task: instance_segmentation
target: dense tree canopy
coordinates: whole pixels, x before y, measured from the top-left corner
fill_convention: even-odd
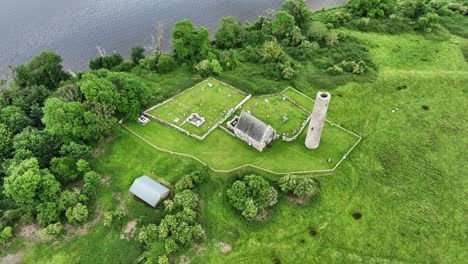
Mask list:
[[[235,208],[240,211],[243,216],[247,218],[252,218],[265,211],[269,207],[274,206],[277,202],[277,191],[264,179],[260,176],[256,175],[248,175],[242,180],[236,181],[227,192],[231,205]]]
[[[138,64],[140,60],[144,58],[145,57],[144,54],[145,48],[142,46],[136,46],[131,48],[131,59],[133,63]]]
[[[272,33],[276,36],[281,39],[285,38],[294,30],[295,26],[295,20],[293,16],[287,12],[285,11],[278,11],[280,12],[276,13],[275,17],[272,23]]]
[[[210,48],[209,45],[209,32],[205,27],[195,28],[189,20],[186,19],[181,21],[177,22],[172,32],[172,37],[171,43],[174,49],[175,55],[181,60],[196,61],[200,59],[205,58]]]
[[[24,88],[30,86],[40,86],[42,85],[52,90],[57,88],[60,84],[60,82],[69,78],[71,76],[63,70],[61,65],[62,59],[61,57],[53,52],[49,51],[43,51],[38,55],[33,58],[29,63],[23,65],[19,65],[16,69],[16,73],[14,81],[19,87]]]
[[[243,37],[243,28],[237,20],[236,18],[232,17],[225,17],[220,20],[220,25],[215,33],[216,43],[219,48],[227,49],[236,48],[242,45]]]
[[[360,17],[373,17],[377,18],[382,17],[387,17],[395,12],[396,4],[396,0],[350,0],[346,6],[350,11],[353,14]]]
[[[309,27],[309,23],[311,22],[311,12],[308,8],[305,0],[285,0],[281,6],[281,10],[286,11],[294,17],[296,24],[300,29],[305,30]]]
[[[40,169],[37,159],[33,158],[24,161],[19,164],[13,165],[10,169],[10,175],[4,179],[4,194],[14,200],[18,206],[28,210],[35,210],[35,207],[40,203],[54,201],[60,191],[60,185],[53,175],[46,169]]]

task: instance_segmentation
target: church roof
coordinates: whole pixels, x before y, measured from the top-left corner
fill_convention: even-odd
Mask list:
[[[249,113],[243,110],[235,127],[235,128],[243,132],[253,139],[254,140],[258,142],[262,142],[262,140],[270,127],[270,126],[266,124]]]

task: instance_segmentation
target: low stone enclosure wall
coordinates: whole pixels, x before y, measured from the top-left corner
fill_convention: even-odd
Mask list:
[[[202,141],[217,128],[219,127],[226,132],[232,136],[237,137],[233,132],[221,125],[228,119],[248,101],[252,96],[252,95],[238,89],[228,84],[211,77],[219,83],[234,90],[235,91],[245,95],[248,95],[234,108],[229,110],[227,114],[219,121],[214,125],[204,134],[202,136],[192,133],[181,127],[170,123],[155,116],[149,114],[150,111],[167,103],[178,97],[183,94],[189,92],[199,86],[208,82],[210,78],[206,79],[190,88],[158,104],[144,111],[144,115],[162,124],[173,128],[187,135]],[[287,100],[303,111],[307,113],[308,117],[303,121],[300,128],[296,134],[290,137],[283,136],[279,136],[278,139],[287,142],[291,142],[297,139],[301,134],[307,125],[310,119],[311,112],[295,101],[283,93],[287,90],[291,89],[297,92],[313,101],[313,99],[297,90],[291,87],[289,87],[278,93],[256,96],[262,98],[260,97],[283,96]]]
[[[201,136],[190,132],[176,125],[172,124],[153,115],[149,114],[150,111],[167,103],[180,96],[181,95],[186,93],[205,83],[209,82],[209,78],[180,93],[144,111],[144,115],[162,124],[173,128],[187,135],[202,141],[218,127],[234,114],[238,110],[253,96],[244,92],[216,79],[211,77],[213,79],[225,86],[243,95],[247,95],[242,101],[233,108],[228,111],[224,117],[209,129],[206,133]],[[182,124],[186,123],[184,121]]]

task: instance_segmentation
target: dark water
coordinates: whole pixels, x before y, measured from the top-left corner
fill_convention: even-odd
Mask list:
[[[6,74],[6,66],[10,64],[16,65],[27,61],[42,50],[53,50],[64,58],[64,67],[74,70],[86,69],[89,57],[99,56],[96,46],[102,47],[109,53],[116,51],[128,57],[130,47],[136,45],[151,45],[151,35],[157,23],[162,23],[165,27],[165,38],[163,49],[169,49],[170,32],[175,22],[188,17],[195,25],[204,25],[212,31],[217,27],[220,18],[226,16],[234,16],[242,21],[254,19],[260,15],[264,15],[266,10],[271,9],[278,10],[283,0],[0,0],[0,77]],[[308,0],[308,5],[313,9],[326,8],[344,3],[347,0]]]

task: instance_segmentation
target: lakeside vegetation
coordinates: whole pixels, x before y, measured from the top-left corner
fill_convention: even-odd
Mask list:
[[[151,55],[144,56],[142,48],[133,48],[130,61],[117,54],[90,59],[90,70],[73,77],[62,70],[60,57],[52,52],[43,52],[28,63],[17,67],[11,89],[2,90],[0,104],[0,154],[2,186],[0,197],[0,254],[24,251],[24,263],[120,263],[124,262],[173,263],[189,260],[193,263],[299,263],[408,262],[461,263],[468,257],[465,251],[466,172],[465,159],[468,68],[467,1],[435,1],[351,0],[346,6],[314,12],[307,10],[304,1],[287,0],[273,18],[263,17],[244,26],[233,18],[223,18],[212,41],[205,27],[196,28],[187,19],[174,26],[171,54],[161,54],[156,46]],[[289,85],[312,97],[319,90],[328,90],[332,95],[328,118],[363,136],[363,142],[332,175],[306,175],[314,181],[288,179],[247,168],[227,174],[212,173],[193,160],[158,151],[117,125],[120,118],[135,119],[143,109],[160,102],[192,86],[201,79],[211,75],[255,95],[281,92]],[[199,142],[153,122],[147,125],[155,134],[147,136],[178,151],[212,155],[204,149],[226,148],[231,143],[230,151],[248,155],[279,170],[295,165],[310,166],[313,160],[290,159],[292,155],[257,153],[228,135],[215,142]],[[128,190],[134,178],[147,175],[168,185],[175,191],[169,201],[154,210],[133,197]],[[237,184],[253,173],[272,199],[271,187],[278,191],[276,197],[263,204],[265,196],[234,197],[242,188]],[[24,236],[24,227],[34,222],[44,227],[42,239]],[[236,162],[235,157],[226,158],[215,152],[212,158],[213,167]],[[323,147],[336,140],[332,133],[328,139],[326,127]],[[128,125],[144,135],[148,129],[134,124]],[[299,103],[311,104],[305,97],[292,94]],[[131,221],[137,221],[136,229],[124,232]],[[246,219],[265,213],[259,220]],[[333,151],[324,147],[316,153]]]

